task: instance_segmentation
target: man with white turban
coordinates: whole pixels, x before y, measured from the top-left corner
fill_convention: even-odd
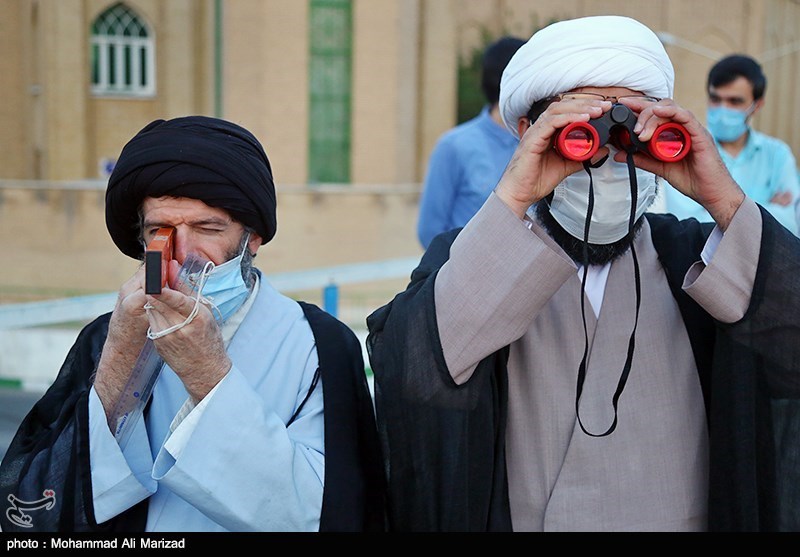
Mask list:
[[[654,32],[626,16],[595,16],[555,23],[534,34],[510,61],[501,81],[500,107],[506,127],[521,139],[519,147],[487,202],[464,228],[438,236],[426,251],[406,290],[368,317],[368,349],[375,378],[376,408],[388,474],[390,527],[397,530],[634,531],[769,530],[800,529],[800,455],[796,441],[800,426],[800,242],[744,193],[727,172],[708,133],[691,113],[673,101],[674,68]],[[574,122],[586,122],[607,113],[618,102],[637,115],[633,133],[647,143],[658,125],[671,121],[683,126],[692,143],[688,154],[680,161],[662,162],[644,152],[608,144],[585,163],[565,159],[552,147],[558,130]],[[645,212],[656,194],[660,178],[707,208],[716,223],[703,224]]]

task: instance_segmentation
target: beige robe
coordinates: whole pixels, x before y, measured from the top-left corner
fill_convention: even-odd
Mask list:
[[[693,531],[706,529],[708,444],[703,398],[687,333],[653,246],[646,221],[635,243],[642,279],[642,296],[632,369],[618,406],[618,427],[609,437],[591,437],[582,431],[576,419],[575,402],[578,367],[585,347],[580,303],[581,285],[575,266],[537,224],[529,229],[494,195],[454,242],[450,259],[438,273],[435,289],[437,320],[447,367],[456,382],[466,382],[480,359],[509,343],[509,422],[506,436],[508,477],[512,522],[515,531]],[[597,435],[607,430],[614,417],[612,398],[622,371],[635,315],[634,273],[630,251],[611,265],[598,319],[587,300],[585,311],[590,348],[586,378],[580,403],[580,416],[586,430]],[[747,199],[725,233],[708,268],[700,261],[689,271],[684,289],[720,321],[733,322],[741,318],[749,303],[760,241],[760,216],[757,206]]]

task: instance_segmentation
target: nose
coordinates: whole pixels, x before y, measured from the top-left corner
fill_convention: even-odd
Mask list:
[[[183,265],[189,253],[192,253],[192,240],[188,232],[187,228],[181,226],[177,226],[174,239],[173,258],[181,265]]]

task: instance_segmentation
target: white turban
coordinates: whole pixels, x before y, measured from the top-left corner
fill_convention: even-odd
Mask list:
[[[654,32],[636,20],[620,16],[593,16],[553,23],[535,33],[513,56],[502,75],[499,102],[501,116],[506,127],[518,138],[517,119],[525,116],[536,101],[580,87],[625,87],[646,95],[664,98],[672,98],[674,83],[674,68],[662,44]]]

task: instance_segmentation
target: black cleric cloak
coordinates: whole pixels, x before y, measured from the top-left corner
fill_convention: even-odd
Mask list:
[[[0,466],[0,499],[6,508],[10,497],[25,494],[21,499],[28,501],[42,496],[44,488],[55,488],[60,495],[46,513],[37,514],[36,530],[70,532],[96,531],[115,532],[144,532],[147,514],[147,499],[105,523],[97,524],[94,517],[89,450],[88,398],[93,376],[108,330],[110,313],[97,318],[82,330],[52,385],[24,419]],[[316,339],[323,393],[325,438],[325,474],[320,531],[381,531],[385,530],[384,481],[372,402],[365,374],[360,343],[350,329],[315,305],[299,302]],[[32,532],[14,524],[4,511],[0,516],[0,528],[5,532]]]
[[[679,221],[672,215],[647,214],[656,250],[687,328],[704,395],[710,440],[709,528],[713,531],[755,531],[800,530],[800,241],[761,208],[763,226],[760,256],[750,306],[741,321],[729,325],[716,321],[680,289],[686,272],[699,257],[713,225],[701,225],[696,220]],[[507,346],[481,361],[469,381],[456,386],[446,366],[437,328],[433,283],[459,230],[437,236],[412,274],[407,289],[368,317],[368,351],[375,379],[376,417],[386,460],[389,528],[398,531],[507,531],[512,529],[505,458],[505,433],[508,411]]]

